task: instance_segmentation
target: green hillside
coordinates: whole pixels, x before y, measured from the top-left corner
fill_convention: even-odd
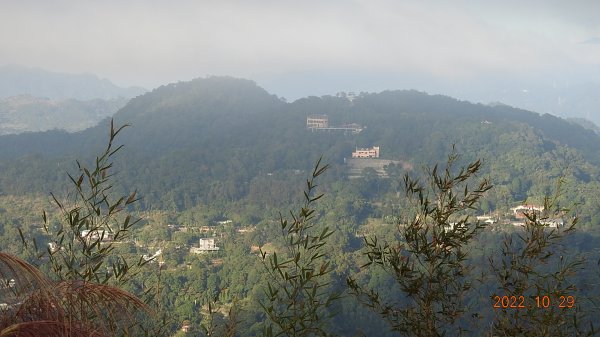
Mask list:
[[[316,181],[325,196],[317,202],[315,214],[319,230],[326,226],[333,230],[325,250],[332,267],[328,289],[347,293],[346,278],[352,276],[360,284],[402,304],[408,303],[390,275],[379,269],[360,268],[366,261],[363,236],[380,238],[381,242],[395,242],[401,219],[415,209],[404,197],[402,177],[406,172],[417,179],[425,179],[427,168],[445,161],[454,144],[458,156],[456,167],[481,158],[483,164],[478,178],[488,177],[494,186],[473,209],[464,212],[473,217],[484,213],[497,220],[466,248],[469,253],[468,268],[478,280],[466,298],[469,314],[456,323],[473,329],[466,336],[479,336],[498,317],[489,300],[501,286],[490,276],[489,258],[501,259],[505,238],[517,241],[523,230],[510,208],[523,203],[542,205],[544,197],[555,193],[557,182],[562,181],[559,207],[571,207],[580,220],[579,231],[562,242],[566,261],[587,257],[583,271],[569,276],[578,286],[570,290],[585,315],[599,312],[594,305],[599,293],[594,266],[598,260],[598,227],[600,223],[600,155],[600,138],[593,132],[558,118],[503,106],[486,106],[414,91],[388,91],[349,98],[345,95],[304,98],[287,104],[250,81],[224,77],[213,77],[163,86],[132,100],[113,117],[116,125],[129,124],[116,139],[124,148],[117,153],[111,172],[114,193],[127,195],[136,189],[141,199],[127,210],[144,219],[134,232],[134,240],[120,242],[115,252],[138,259],[143,255],[159,254],[162,268],[150,262],[125,288],[136,294],[143,294],[148,283],[157,282],[160,269],[161,292],[156,295],[163,311],[170,315],[166,335],[174,335],[185,319],[196,333],[208,319],[206,303],[219,293],[217,321],[226,319],[228,308],[240,307],[238,333],[242,336],[261,335],[265,315],[258,302],[265,299],[265,283],[270,280],[258,255],[258,247],[281,255],[289,241],[280,234],[279,215],[297,207],[314,163],[321,157],[332,166]],[[72,134],[58,131],[0,136],[0,247],[35,261],[36,257],[20,245],[20,231],[43,247],[54,239],[40,226],[42,209],[47,210],[51,230],[63,221],[49,205],[49,191],[63,197],[71,183],[64,172],[77,173],[76,158],[84,165],[91,164],[106,143],[110,121],[103,121],[99,126]],[[338,335],[388,336],[388,324],[348,295],[337,303],[331,329]],[[347,163],[355,148],[380,146],[380,158],[397,164],[380,167],[363,158],[359,170],[351,173]],[[357,133],[340,130],[306,129],[308,115],[327,115],[330,127],[358,123],[363,130]],[[193,254],[203,238],[214,238],[220,250],[207,254]],[[563,264],[563,249],[560,257],[538,266],[543,273]],[[43,259],[39,266],[47,272]],[[563,213],[566,222],[573,218]]]

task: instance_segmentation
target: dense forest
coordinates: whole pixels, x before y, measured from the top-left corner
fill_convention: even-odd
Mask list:
[[[319,157],[329,167],[314,180],[321,198],[309,203],[317,232],[330,233],[322,236],[328,264],[322,277],[325,293],[342,294],[319,314],[333,318],[322,327],[333,334],[347,336],[422,335],[404,330],[404,321],[384,315],[384,307],[376,307],[366,288],[400,307],[417,303],[389,272],[390,259],[377,264],[376,251],[393,256],[394,244],[409,245],[411,238],[402,235],[421,208],[410,201],[410,181],[425,182],[425,198],[435,195],[435,184],[426,185],[437,172],[442,172],[449,155],[453,160],[445,177],[460,176],[460,169],[480,160],[480,166],[450,189],[467,194],[481,178],[490,182],[469,207],[456,206],[449,217],[437,219],[440,226],[475,224],[479,215],[482,228],[462,246],[468,257],[451,262],[470,272],[455,277],[470,284],[462,296],[464,312],[439,324],[450,335],[491,336],[501,332],[515,335],[507,326],[516,319],[517,310],[494,309],[494,296],[542,296],[573,296],[577,301],[574,307],[552,310],[534,309],[521,312],[529,328],[562,315],[555,331],[545,330],[536,335],[573,335],[575,327],[588,330],[598,312],[599,280],[596,264],[599,260],[600,189],[600,137],[595,132],[559,118],[499,105],[487,106],[414,91],[395,91],[303,98],[289,104],[247,80],[213,77],[163,86],[128,102],[114,117],[114,123],[131,125],[121,130],[115,142],[125,146],[113,155],[114,165],[110,167],[112,193],[125,196],[136,190],[140,199],[127,205],[126,210],[142,220],[129,229],[132,238],[117,245],[114,253],[129,257],[154,256],[123,288],[143,297],[150,283],[159,289],[152,300],[165,315],[165,335],[182,334],[181,325],[188,325],[192,335],[211,325],[225,327],[235,311],[236,336],[262,335],[266,322],[278,322],[264,310],[269,298],[269,259],[278,254],[283,257],[294,236],[282,234],[282,219],[306,202],[302,193]],[[74,198],[72,177],[79,176],[78,165],[93,167],[106,144],[111,121],[105,120],[97,126],[74,134],[58,131],[0,136],[0,246],[3,251],[18,254],[51,275],[47,262],[21,243],[33,239],[40,248],[54,242],[63,217],[49,193],[61,201]],[[513,281],[523,288],[508,287],[509,276],[493,278],[503,266],[527,262],[506,257],[530,246],[517,244],[529,235],[546,243],[538,251],[549,253],[540,264],[528,264],[532,275]],[[380,158],[393,161],[383,173],[367,166],[358,177],[350,176],[348,163],[354,149],[380,146]],[[551,221],[561,220],[560,227],[537,229],[527,224],[540,224],[540,218],[519,216],[513,208],[520,205],[543,205]],[[306,128],[308,115],[327,115],[330,125],[359,124],[361,132]],[[205,254],[192,253],[202,239],[214,238],[219,249]],[[463,237],[439,234],[458,244]],[[559,284],[553,276],[564,272]],[[44,230],[43,213],[49,230]],[[576,218],[574,230],[567,230]]]

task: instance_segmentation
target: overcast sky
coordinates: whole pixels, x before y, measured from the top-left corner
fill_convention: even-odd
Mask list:
[[[151,88],[172,82],[210,75],[227,75],[253,79],[273,93],[290,98],[311,94],[321,95],[341,91],[377,91],[385,89],[413,88],[432,91],[481,83],[499,83],[517,81],[555,84],[587,82],[600,80],[600,1],[515,0],[471,1],[463,0],[441,1],[364,0],[350,1],[223,0],[207,1],[112,0],[94,1],[7,0],[0,2],[0,64],[16,64],[72,73],[93,73],[123,86],[136,85]]]

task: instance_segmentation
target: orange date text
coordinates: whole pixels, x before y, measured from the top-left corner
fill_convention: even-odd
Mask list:
[[[515,309],[538,308],[546,309],[555,306],[559,308],[573,308],[575,305],[575,296],[566,296],[562,295],[555,298],[546,295],[530,297],[529,300],[533,303],[528,303],[528,298],[522,295],[502,296],[495,295],[493,298],[493,308],[498,309]]]

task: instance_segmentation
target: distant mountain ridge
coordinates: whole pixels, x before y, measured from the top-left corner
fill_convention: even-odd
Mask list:
[[[0,66],[0,98],[4,98],[21,95],[29,95],[57,100],[70,99],[86,100],[99,99],[132,98],[145,92],[146,90],[138,87],[122,88],[117,86],[108,80],[99,78],[95,75],[89,74],[69,74],[49,71],[39,68],[31,68],[15,65]]]
[[[123,98],[117,98],[105,100],[101,99],[88,100],[84,101],[72,99],[60,100],[54,100],[26,95],[19,95],[0,99],[0,135],[15,134],[26,132],[38,132],[56,129],[71,132],[80,131],[96,125],[103,119],[111,116],[124,106],[129,99]]]
[[[431,132],[455,134],[465,126],[457,125],[460,129],[452,130],[444,121],[452,122],[457,120],[466,119],[477,124],[479,130],[484,127],[483,122],[494,122],[492,129],[497,130],[497,123],[523,123],[551,141],[567,145],[599,158],[595,150],[600,141],[600,137],[593,132],[561,118],[546,114],[540,114],[503,105],[490,106],[462,101],[446,96],[429,94],[412,90],[385,91],[380,93],[364,94],[351,101],[346,98],[330,96],[302,98],[292,103],[286,103],[249,80],[226,77],[211,77],[165,85],[131,100],[114,115],[117,122],[132,124],[134,131],[124,133],[124,143],[132,142],[143,147],[150,143],[181,147],[178,142],[188,136],[185,142],[196,147],[206,141],[213,142],[215,137],[223,139],[238,139],[244,135],[243,146],[251,139],[258,141],[271,140],[276,136],[289,138],[300,137],[304,138],[306,117],[310,114],[329,114],[334,124],[355,122],[369,127],[352,141],[358,146],[370,146],[375,139],[386,135],[386,129],[402,127],[412,123],[417,129],[431,129]],[[5,100],[22,105],[30,100],[41,102],[50,106],[55,105],[52,101],[21,96]],[[404,140],[419,140],[416,147],[406,149],[412,156],[425,142],[420,139],[426,135],[422,134]],[[89,131],[90,134],[103,134],[105,125],[100,125]],[[390,118],[402,121],[404,125],[390,125]],[[19,150],[29,152],[25,147]]]
[[[487,87],[483,86],[479,88],[475,87],[466,92],[458,93],[457,91],[454,96],[464,97],[469,100],[474,100],[482,102],[499,102],[515,107],[541,113],[546,113],[565,118],[583,118],[600,126],[600,83],[590,83],[553,85],[537,85],[522,83],[516,83]],[[452,93],[452,89],[447,91]]]

